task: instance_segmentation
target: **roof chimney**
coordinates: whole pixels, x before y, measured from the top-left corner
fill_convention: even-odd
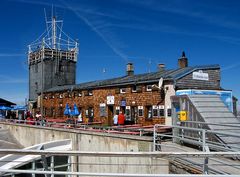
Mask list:
[[[165,69],[165,64],[161,63],[160,64],[159,62],[158,67],[159,72],[166,70]]]
[[[135,75],[134,74],[134,72],[133,63],[128,63],[127,65],[126,72],[127,76]]]
[[[178,64],[179,68],[183,68],[188,67],[188,60],[185,55],[185,53],[183,50],[181,58],[178,59]]]

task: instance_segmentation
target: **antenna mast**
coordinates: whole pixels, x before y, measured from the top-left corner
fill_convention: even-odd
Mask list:
[[[52,39],[53,49],[56,49],[56,34],[57,36],[56,31],[56,18],[54,15],[52,18]]]

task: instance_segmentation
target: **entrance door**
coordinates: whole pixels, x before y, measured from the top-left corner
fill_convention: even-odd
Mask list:
[[[113,119],[114,113],[113,106],[108,106],[108,119],[107,123],[108,121],[108,126],[112,126],[113,124]]]
[[[131,109],[131,120],[133,124],[137,124],[138,120],[137,122],[137,107],[136,106],[132,106]]]

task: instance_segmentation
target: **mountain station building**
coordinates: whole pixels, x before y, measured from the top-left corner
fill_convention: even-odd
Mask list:
[[[134,74],[134,68],[132,63],[127,63],[126,75],[121,77],[110,79],[89,82],[71,85],[57,86],[44,91],[43,100],[43,105],[44,115],[48,118],[60,118],[64,119],[64,110],[67,103],[71,107],[76,104],[83,117],[83,122],[100,122],[105,125],[113,125],[113,116],[121,111],[125,114],[126,120],[126,124],[137,124],[148,125],[157,124],[172,125],[171,114],[171,104],[170,97],[175,95],[176,91],[188,89],[207,90],[223,90],[220,85],[220,65],[188,66],[188,60],[184,52],[178,62],[178,69],[166,69],[164,64],[159,64],[158,71],[144,74]]]

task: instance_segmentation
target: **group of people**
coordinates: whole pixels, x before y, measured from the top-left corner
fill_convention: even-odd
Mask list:
[[[125,123],[125,116],[120,110],[119,115],[117,114],[115,114],[113,118],[113,122],[115,126],[120,125],[124,125]]]
[[[38,125],[45,126],[46,124],[46,120],[44,116],[42,117],[41,113],[39,112],[36,113],[35,118],[33,116],[30,112],[28,114],[27,112],[26,119],[26,123],[32,125]]]

